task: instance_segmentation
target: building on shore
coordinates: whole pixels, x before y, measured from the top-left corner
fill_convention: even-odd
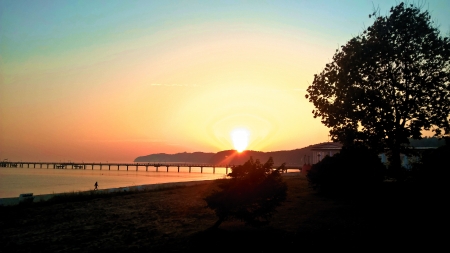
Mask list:
[[[327,142],[328,143],[323,143],[316,146],[312,149],[312,157],[304,157],[304,164],[302,168],[302,173],[306,174],[310,170],[312,165],[318,163],[327,156],[331,157],[336,154],[340,152],[342,145],[341,143]],[[402,167],[407,168],[405,169],[410,169],[413,163],[419,161],[419,156],[409,156],[404,154],[400,154],[400,158],[402,163]],[[388,161],[387,156],[385,152],[378,155],[382,163],[388,166]],[[419,154],[427,150],[431,149],[435,149],[438,147],[414,147],[414,150],[418,151]]]

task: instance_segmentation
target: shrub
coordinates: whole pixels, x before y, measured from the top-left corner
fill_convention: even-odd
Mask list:
[[[275,210],[286,198],[287,184],[282,180],[280,172],[284,169],[284,164],[276,169],[272,168],[274,163],[271,157],[265,164],[261,164],[258,160],[254,161],[251,157],[246,163],[232,168],[232,172],[227,175],[232,178],[223,181],[220,186],[220,190],[215,191],[210,195],[205,198],[208,207],[214,210],[219,219],[212,228],[216,228],[224,221],[230,219],[237,219],[256,226],[268,223]]]
[[[449,165],[448,159],[450,156],[450,138],[446,138],[446,145],[439,147],[436,149],[426,150],[422,155],[419,162],[415,163],[412,168],[411,173],[409,180],[415,183],[430,190],[437,190],[442,188],[446,188],[449,173],[448,171]]]
[[[328,195],[355,195],[368,193],[368,191],[374,190],[376,186],[382,182],[385,168],[377,154],[369,149],[362,146],[353,146],[351,147],[343,147],[340,153],[336,154],[332,157],[327,156],[318,163],[313,165],[307,176],[308,181],[311,187],[321,193]]]

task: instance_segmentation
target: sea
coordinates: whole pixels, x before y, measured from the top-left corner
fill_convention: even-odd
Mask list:
[[[226,168],[215,168],[215,173],[213,173],[213,168],[204,167],[203,172],[198,168],[192,167],[190,173],[188,167],[180,167],[180,173],[177,167],[170,167],[168,172],[165,166],[160,167],[158,172],[155,167],[148,167],[148,172],[141,165],[137,172],[135,167],[130,166],[127,171],[125,167],[110,166],[110,168],[104,165],[101,171],[99,166],[89,167],[85,169],[73,169],[69,168],[63,169],[44,168],[10,167],[0,167],[0,198],[4,198],[19,197],[20,194],[27,193],[32,193],[34,195],[64,193],[86,191],[93,190],[96,181],[99,189],[104,189],[163,183],[195,181],[220,179],[221,178],[226,178]],[[231,172],[229,168],[227,172]]]

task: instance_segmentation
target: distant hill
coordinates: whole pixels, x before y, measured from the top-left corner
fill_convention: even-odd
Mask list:
[[[185,153],[169,154],[162,153],[156,154],[152,154],[144,156],[137,157],[134,161],[135,162],[175,162],[198,163],[209,163],[209,162],[211,158],[215,153],[207,153],[199,152],[189,153],[183,152]]]
[[[321,143],[299,149],[284,151],[263,152],[259,151],[252,151],[250,150],[239,153],[234,150],[227,150],[214,153],[208,153],[198,152],[190,153],[164,154],[166,153],[153,154],[137,157],[133,162],[172,162],[201,163],[221,165],[235,165],[242,164],[247,161],[248,161],[251,156],[254,160],[259,159],[263,164],[271,157],[272,157],[276,165],[280,165],[285,162],[287,166],[300,166],[307,162],[308,162],[308,157],[312,157],[312,150],[314,147],[323,144]]]
[[[153,154],[137,157],[133,162],[163,162],[196,163],[200,163],[222,165],[236,165],[245,163],[251,156],[254,160],[259,159],[263,164],[271,157],[272,157],[276,165],[280,165],[285,162],[287,166],[300,166],[308,162],[308,157],[312,159],[312,149],[324,143],[319,143],[299,149],[284,151],[263,152],[247,150],[240,153],[234,150],[227,150],[214,153],[208,153],[198,152],[190,153],[164,154],[166,153]],[[412,147],[437,147],[445,145],[445,141],[434,137],[427,137],[420,140],[409,139]]]

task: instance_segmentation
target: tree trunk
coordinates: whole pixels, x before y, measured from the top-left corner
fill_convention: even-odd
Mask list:
[[[398,181],[400,181],[403,179],[402,174],[403,176],[402,169],[400,155],[400,147],[396,145],[393,147],[392,147],[389,158],[389,174]]]

